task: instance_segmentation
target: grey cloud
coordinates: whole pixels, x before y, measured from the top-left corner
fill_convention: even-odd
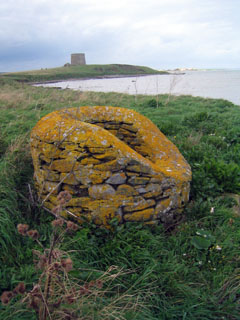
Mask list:
[[[186,66],[212,67],[214,63],[218,67],[224,66],[239,67],[238,57],[240,52],[239,33],[240,25],[238,16],[240,5],[238,0],[223,1],[219,0],[151,0],[147,2],[142,0],[136,0],[116,2],[111,0],[60,0],[8,0],[0,4],[0,71],[14,71],[14,68],[25,68],[54,67],[69,61],[71,52],[86,52],[87,63],[126,63],[146,65],[158,68],[168,68]]]

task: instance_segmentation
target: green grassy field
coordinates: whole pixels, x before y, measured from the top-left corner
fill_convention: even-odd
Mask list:
[[[11,73],[6,73],[0,76],[4,78],[9,78],[15,80],[27,82],[36,82],[57,80],[82,78],[101,77],[105,76],[128,75],[138,75],[161,74],[167,74],[167,72],[154,70],[148,67],[142,66],[138,66],[118,64],[110,64],[106,65],[85,65],[62,67],[54,68],[37,70],[21,72]]]
[[[34,268],[32,250],[38,248],[37,243],[27,237],[23,237],[15,230],[18,223],[26,223],[39,231],[41,242],[47,247],[52,230],[51,222],[54,218],[51,214],[41,209],[31,196],[30,189],[34,193],[32,163],[29,148],[29,135],[32,128],[41,117],[54,110],[69,107],[77,107],[85,105],[106,105],[119,106],[133,109],[150,118],[158,127],[179,149],[191,166],[193,174],[190,201],[179,224],[170,226],[164,230],[162,226],[152,227],[135,224],[115,226],[113,231],[96,229],[94,225],[87,225],[72,235],[67,235],[62,246],[63,250],[68,251],[73,261],[73,270],[68,273],[70,280],[75,276],[78,280],[93,279],[97,273],[105,272],[112,266],[116,266],[121,272],[119,276],[113,277],[109,286],[111,293],[106,293],[102,299],[96,299],[90,303],[87,296],[81,298],[81,316],[67,319],[174,319],[199,320],[240,319],[240,220],[238,198],[240,191],[240,108],[227,101],[187,96],[174,97],[166,95],[152,96],[132,96],[127,94],[82,92],[36,87],[6,79],[0,79],[0,230],[0,244],[1,248],[0,281],[1,292],[12,289],[22,280],[30,291],[39,277],[40,271]],[[0,305],[0,319],[37,319],[35,313],[24,305],[16,302],[22,297],[18,296],[7,306]],[[128,310],[123,307],[132,299],[134,307]],[[118,313],[114,313],[115,307],[113,300],[117,303]],[[101,310],[109,310],[105,315]]]

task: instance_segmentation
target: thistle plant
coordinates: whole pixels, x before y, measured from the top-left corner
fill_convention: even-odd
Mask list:
[[[57,217],[52,222],[53,231],[52,234],[49,248],[45,248],[39,240],[39,234],[37,230],[31,230],[27,224],[18,224],[17,229],[20,234],[25,237],[29,237],[33,240],[37,242],[41,250],[33,250],[34,259],[34,263],[36,267],[41,273],[38,281],[30,291],[26,291],[25,284],[21,282],[11,291],[4,291],[1,297],[2,304],[8,304],[16,295],[21,294],[23,295],[21,302],[34,309],[37,315],[40,320],[50,319],[52,318],[51,314],[54,314],[55,310],[59,308],[61,304],[73,302],[73,288],[71,291],[63,280],[68,278],[68,273],[73,269],[73,262],[66,252],[62,251],[60,247],[66,233],[77,231],[79,227],[73,222],[69,221],[65,221],[61,218],[57,216],[57,212],[64,207],[67,202],[71,199],[71,195],[67,192],[61,192],[58,196],[59,205],[54,210]]]
[[[32,250],[33,256],[33,261],[36,269],[39,273],[38,281],[32,285],[31,289],[27,290],[24,282],[20,282],[12,291],[4,291],[1,297],[1,301],[3,305],[9,305],[14,298],[20,298],[19,303],[34,311],[38,320],[48,320],[63,319],[67,320],[80,319],[96,319],[96,314],[99,319],[124,319],[123,314],[127,311],[136,311],[140,304],[137,296],[124,292],[120,295],[114,296],[114,289],[113,281],[121,275],[122,271],[116,266],[111,266],[107,271],[102,273],[98,278],[85,280],[73,279],[70,273],[74,269],[74,264],[69,254],[61,249],[61,245],[65,238],[66,234],[71,234],[79,230],[80,226],[71,221],[67,221],[58,215],[65,209],[67,203],[71,198],[69,191],[61,191],[58,196],[58,204],[52,211],[56,218],[52,221],[52,233],[49,247],[45,249],[40,240],[40,236],[37,230],[31,230],[27,224],[17,224],[17,231],[24,237],[29,237],[39,245],[39,250]],[[108,298],[110,303],[105,304]],[[78,274],[81,275],[81,270]]]

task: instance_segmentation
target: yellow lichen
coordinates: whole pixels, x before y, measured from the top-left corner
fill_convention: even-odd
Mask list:
[[[125,221],[133,221],[144,222],[150,220],[154,214],[154,209],[152,208],[148,209],[147,209],[140,211],[135,212],[131,214],[125,214],[124,217]]]

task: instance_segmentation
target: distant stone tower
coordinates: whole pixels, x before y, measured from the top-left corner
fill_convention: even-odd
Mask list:
[[[71,65],[86,65],[85,54],[83,53],[73,53],[75,54],[71,54]]]

